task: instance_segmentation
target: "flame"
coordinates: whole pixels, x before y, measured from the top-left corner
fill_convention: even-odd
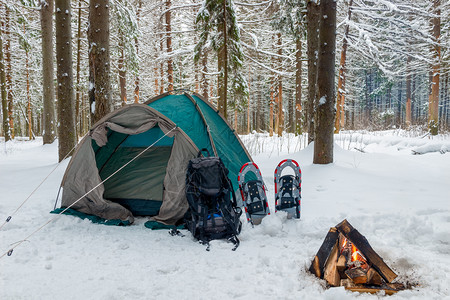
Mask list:
[[[366,260],[359,250],[358,250],[354,244],[351,244],[352,248],[351,262],[356,261],[358,260],[362,262],[366,262]]]
[[[352,248],[351,252],[352,250],[351,260],[352,262],[358,260],[358,250],[352,243]]]

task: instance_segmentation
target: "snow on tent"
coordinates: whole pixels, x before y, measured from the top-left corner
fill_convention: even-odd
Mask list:
[[[66,170],[61,184],[62,192],[61,208],[53,212],[59,213],[70,207],[65,213],[89,219],[94,222],[116,225],[127,225],[133,222],[135,216],[152,216],[154,221],[168,225],[173,225],[183,218],[188,206],[185,196],[185,181],[188,162],[198,154],[199,149],[206,148],[212,153],[220,156],[230,171],[229,177],[235,182],[240,165],[251,160],[250,156],[235,133],[230,128],[225,120],[208,104],[197,95],[184,94],[180,95],[164,94],[149,101],[150,105],[142,104],[132,104],[113,111],[96,123],[78,145]]]

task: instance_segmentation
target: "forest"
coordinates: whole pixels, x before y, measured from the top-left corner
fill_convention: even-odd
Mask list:
[[[61,131],[70,132],[73,126],[78,138],[84,135],[100,114],[130,103],[143,102],[164,92],[182,90],[197,92],[217,107],[238,133],[263,132],[281,135],[285,132],[308,135],[310,142],[314,139],[314,117],[319,100],[316,94],[318,45],[317,35],[320,18],[326,19],[317,0],[163,0],[107,0],[97,1],[77,0],[2,0],[0,4],[1,36],[0,43],[0,72],[3,125],[0,130],[6,141],[18,137],[44,136],[44,143],[53,141]],[[375,130],[395,128],[419,128],[432,134],[449,130],[450,82],[450,0],[336,0],[336,40],[334,72],[336,113],[334,130]],[[107,100],[102,113],[99,101],[93,103],[101,90]],[[97,40],[106,43],[100,47]]]

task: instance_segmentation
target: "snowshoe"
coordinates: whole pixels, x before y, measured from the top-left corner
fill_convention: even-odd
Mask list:
[[[280,162],[275,170],[274,174],[275,192],[275,212],[280,211],[286,211],[288,215],[286,216],[289,218],[295,218],[300,219],[301,207],[301,170],[298,163],[294,160],[290,159],[287,159]],[[287,167],[291,167],[294,171],[294,175],[287,175],[281,176],[283,170]]]
[[[238,176],[239,190],[240,190],[247,219],[252,225],[259,225],[265,216],[270,214],[266,193],[266,188],[260,171],[257,165],[251,162],[249,162],[242,166]],[[250,175],[247,177],[257,177],[253,180],[246,180],[246,175]]]

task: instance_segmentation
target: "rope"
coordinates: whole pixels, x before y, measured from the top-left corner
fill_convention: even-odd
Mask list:
[[[100,186],[109,179],[135,160],[152,147],[163,138],[171,132],[177,128],[176,126],[170,130],[152,144],[142,151],[129,161],[113,173],[82,196],[54,217],[49,219],[49,220],[34,231],[30,234],[24,239],[19,241],[11,248],[6,252],[1,255],[0,258],[1,260],[5,256],[11,256],[14,249],[21,245],[22,243],[26,241],[35,234],[41,230],[46,226],[61,216],[65,212],[72,207],[90,193]]]
[[[1,226],[0,227],[0,231],[12,218],[22,207],[31,197],[40,187],[49,177],[58,167],[61,163],[63,161],[68,157],[71,152],[75,149],[77,145],[75,145],[66,155],[55,167],[39,184],[31,193],[17,208],[11,215],[10,214]]]

